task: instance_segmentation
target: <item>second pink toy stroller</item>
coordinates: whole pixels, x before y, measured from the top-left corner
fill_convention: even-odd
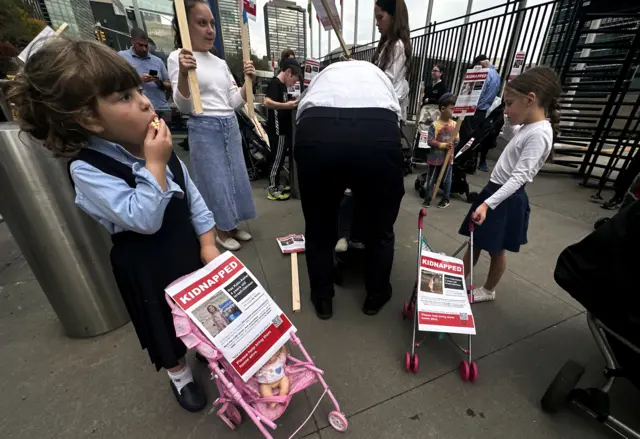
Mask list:
[[[274,421],[283,415],[290,402],[293,395],[318,382],[324,387],[324,391],[314,408],[304,422],[290,437],[291,439],[300,431],[316,410],[325,395],[329,397],[335,409],[328,414],[329,424],[340,433],[348,429],[348,422],[332,392],[322,376],[324,372],[316,366],[304,348],[299,338],[292,332],[290,340],[304,356],[304,362],[288,354],[286,370],[291,382],[289,395],[265,398],[260,395],[258,389],[259,385],[254,378],[245,383],[223,356],[202,333],[187,315],[167,295],[166,299],[172,311],[176,333],[188,349],[194,348],[209,361],[209,368],[216,383],[220,397],[214,401],[213,406],[218,408],[217,414],[233,431],[242,420],[238,407],[242,408],[255,424],[266,439],[273,439],[266,427],[275,430],[277,426]],[[270,408],[269,403],[278,403],[276,407]]]
[[[417,304],[418,288],[418,281],[416,276],[416,281],[409,302],[404,303],[402,314],[404,320],[413,318],[412,327],[412,339],[411,352],[406,352],[405,357],[405,371],[410,372],[417,373],[419,369],[419,358],[416,352],[416,348],[422,344],[422,341],[416,342],[416,335],[418,323],[418,308]],[[468,341],[467,347],[463,347],[453,339],[451,334],[445,333],[438,333],[441,340],[448,336],[453,345],[457,347],[467,358],[462,360],[459,365],[459,373],[462,380],[472,382],[476,381],[478,377],[478,368],[476,363],[473,359],[471,350],[472,342],[472,335],[467,336]],[[465,247],[469,248],[471,257],[470,266],[470,284],[467,290],[467,297],[470,303],[474,302],[471,292],[474,288],[473,281],[473,237],[475,224],[470,220],[470,237],[468,241],[464,243],[453,253],[453,257],[457,256]],[[420,259],[423,246],[431,252],[432,250],[423,235],[423,225],[427,212],[427,208],[422,208],[419,213],[418,224],[418,235],[417,276],[419,276],[420,270]]]

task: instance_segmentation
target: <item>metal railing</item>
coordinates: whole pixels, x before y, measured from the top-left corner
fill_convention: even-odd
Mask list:
[[[507,79],[515,52],[524,51],[526,55],[524,66],[548,65],[559,73],[562,83],[560,135],[555,145],[556,157],[552,163],[563,167],[549,171],[575,174],[581,177],[583,185],[591,185],[596,180],[599,191],[626,169],[640,149],[640,28],[640,6],[633,6],[630,10],[616,11],[621,5],[611,3],[604,11],[600,3],[581,0],[554,0],[526,8],[523,1],[509,1],[504,4],[414,30],[411,38],[413,57],[407,77],[410,87],[409,117],[415,115],[419,109],[420,81],[429,82],[431,65],[440,64],[445,72],[443,79],[456,94],[463,75],[475,56],[482,53],[488,56],[500,74],[503,84]],[[371,61],[377,42],[352,48],[352,58]],[[339,60],[342,53],[334,52],[320,60],[325,65]]]
[[[448,85],[453,93],[457,92],[465,71],[469,68],[474,57],[480,54],[486,54],[499,72],[504,82],[507,78],[515,52],[522,51],[526,52],[525,66],[538,64],[542,53],[546,36],[554,11],[560,0],[554,0],[530,7],[523,7],[524,2],[517,0],[442,22],[433,22],[428,26],[413,30],[411,40],[413,56],[407,77],[410,87],[409,115],[415,115],[420,108],[419,95],[421,81],[429,82],[431,67],[435,64],[440,64],[445,72],[443,79]],[[357,46],[352,49],[352,58],[371,61],[377,42],[362,46]],[[338,50],[322,58],[321,62],[325,65],[338,61],[343,52]]]

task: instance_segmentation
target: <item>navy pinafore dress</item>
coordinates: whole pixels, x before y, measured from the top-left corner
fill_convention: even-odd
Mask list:
[[[182,199],[173,197],[166,208],[161,228],[156,233],[149,235],[128,231],[116,233],[111,236],[113,244],[110,256],[114,276],[140,342],[142,349],[146,349],[157,370],[178,367],[178,360],[185,355],[187,350],[183,343],[177,338],[170,309],[165,300],[165,288],[171,283],[181,277],[195,271],[203,266],[200,256],[200,243],[192,223],[184,175],[181,164],[174,152],[167,165],[174,176],[175,183],[179,185],[185,195]],[[83,149],[71,162],[81,160],[105,173],[122,179],[132,188],[136,187],[136,182],[130,167],[99,152],[89,149]]]

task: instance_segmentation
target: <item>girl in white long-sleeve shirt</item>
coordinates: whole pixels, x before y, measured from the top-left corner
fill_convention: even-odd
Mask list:
[[[532,181],[552,152],[555,129],[559,121],[557,102],[561,90],[556,74],[546,67],[536,67],[527,71],[506,85],[504,95],[505,111],[510,123],[505,126],[503,135],[510,140],[495,166],[488,183],[476,199],[459,230],[462,235],[469,236],[470,221],[475,222],[473,263],[476,263],[482,250],[488,251],[491,258],[489,273],[484,286],[472,289],[474,302],[495,300],[495,289],[506,269],[506,251],[518,252],[521,245],[526,244],[530,209],[525,185]],[[469,272],[469,250],[464,257],[465,274]]]
[[[402,111],[402,120],[406,120],[408,99],[410,88],[406,78],[411,54],[410,32],[409,28],[407,7],[403,0],[377,0],[374,11],[377,26],[381,36],[378,46],[373,58],[373,63],[383,70],[392,83]]]

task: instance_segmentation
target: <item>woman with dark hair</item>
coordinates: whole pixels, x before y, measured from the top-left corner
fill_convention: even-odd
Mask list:
[[[411,46],[407,7],[403,0],[377,0],[374,9],[376,24],[381,35],[378,46],[373,57],[373,63],[383,70],[392,83],[402,110],[402,120],[406,120],[409,89],[409,85],[406,77],[408,73],[411,56]]]
[[[439,101],[444,94],[451,92],[445,83],[442,78],[444,75],[444,67],[440,64],[434,64],[431,71],[431,82],[425,85],[424,95],[422,105],[438,105]]]
[[[242,107],[246,100],[246,86],[238,87],[225,61],[211,53],[216,35],[215,23],[208,2],[204,0],[184,0],[193,51],[183,49],[178,24],[175,16],[173,23],[176,49],[168,57],[168,70],[172,85],[174,102],[182,113],[191,115],[188,124],[188,133],[193,179],[209,208],[213,212],[217,230],[216,243],[227,250],[239,250],[241,241],[248,241],[253,238],[249,233],[238,228],[240,223],[257,217],[242,149],[242,140],[235,113],[236,109]],[[189,70],[195,70],[201,94],[203,114],[192,114],[192,102],[188,79]],[[251,61],[244,63],[244,74],[252,76],[256,73]]]

